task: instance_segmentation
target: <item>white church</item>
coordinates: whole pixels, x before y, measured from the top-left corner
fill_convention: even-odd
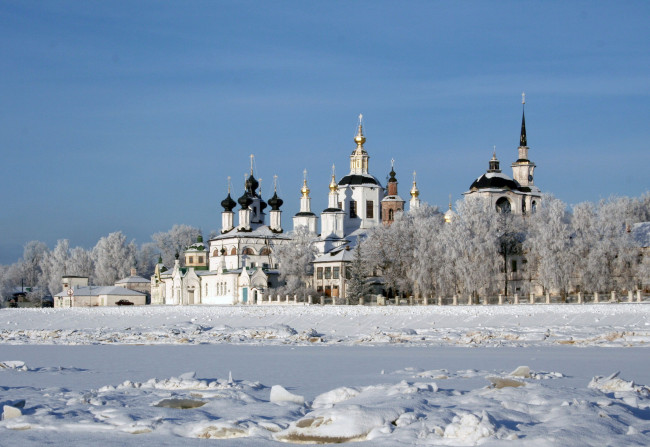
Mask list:
[[[174,266],[168,269],[159,262],[151,279],[151,304],[189,305],[194,304],[257,304],[273,289],[280,286],[277,260],[273,257],[275,248],[290,241],[291,237],[282,226],[282,201],[277,195],[277,187],[267,204],[258,191],[259,183],[254,176],[252,159],[250,174],[246,181],[243,195],[235,203],[229,189],[227,197],[220,203],[223,208],[221,233],[205,243],[201,237],[183,252],[185,267],[181,267],[179,253]],[[398,195],[396,174],[392,168],[386,187],[369,171],[370,156],[364,147],[366,141],[361,114],[354,142],[356,146],[350,156],[350,171],[337,182],[333,168],[328,199],[328,207],[318,215],[312,210],[306,171],[301,191],[300,210],[293,218],[293,231],[303,226],[315,237],[318,254],[314,262],[313,287],[318,294],[336,297],[346,297],[345,284],[357,239],[373,227],[391,224],[399,212],[404,212],[406,201]],[[533,181],[534,163],[529,160],[524,117],[523,113],[517,160],[512,164],[513,178],[502,173],[495,153],[490,161],[488,171],[475,180],[464,195],[478,195],[489,200],[497,211],[523,214],[534,211],[542,194]],[[410,192],[409,210],[421,206],[415,174]],[[452,215],[451,207],[445,218],[448,222]],[[270,206],[268,224],[265,210]]]

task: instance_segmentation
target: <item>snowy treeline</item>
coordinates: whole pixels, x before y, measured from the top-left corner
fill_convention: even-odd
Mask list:
[[[363,244],[366,262],[381,273],[388,288],[401,294],[429,296],[490,296],[515,293],[513,281],[521,294],[539,291],[566,294],[575,290],[592,293],[636,289],[647,283],[650,276],[650,256],[642,257],[630,231],[634,223],[650,221],[650,192],[638,198],[615,197],[596,203],[581,203],[570,208],[560,200],[547,194],[534,214],[523,216],[496,213],[481,198],[468,198],[458,202],[456,212],[449,223],[445,223],[443,215],[437,208],[428,206],[400,215],[391,226],[373,229]]]
[[[152,242],[147,242],[138,247],[133,240],[129,242],[124,234],[118,231],[101,238],[91,250],[80,247],[71,248],[68,239],[59,240],[51,251],[44,242],[30,241],[25,245],[22,258],[12,265],[0,267],[0,297],[7,301],[13,288],[23,286],[33,290],[28,297],[37,300],[44,296],[57,294],[62,289],[61,277],[65,275],[88,276],[92,285],[112,285],[118,280],[129,276],[131,268],[135,267],[139,275],[148,278],[152,273],[160,256],[167,267],[173,265],[176,252],[182,253],[185,248],[195,241],[200,232],[197,228],[185,225],[176,225],[168,231],[152,234]]]

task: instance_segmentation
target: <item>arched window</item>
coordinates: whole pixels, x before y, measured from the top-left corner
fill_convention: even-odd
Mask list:
[[[236,255],[237,253],[236,249],[237,248],[233,247],[230,254],[232,255]]]
[[[394,220],[394,211],[393,209],[389,209],[388,214],[388,220],[390,221]]]
[[[496,204],[496,208],[497,212],[504,213],[510,213],[511,211],[511,205],[509,200],[505,197],[502,197],[497,200]]]
[[[260,252],[260,255],[265,256],[272,254],[270,248],[266,247],[263,247]]]
[[[536,201],[533,201],[531,205],[532,211],[531,209],[532,213],[533,213],[537,212],[536,211],[537,204]]]
[[[245,247],[242,251],[242,254],[245,255],[254,255],[255,253],[253,249],[249,247]]]
[[[213,257],[215,257],[219,256],[219,252],[218,249],[215,249],[212,254]]]

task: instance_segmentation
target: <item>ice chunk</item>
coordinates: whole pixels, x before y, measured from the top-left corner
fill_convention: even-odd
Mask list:
[[[480,418],[477,415],[470,413],[454,416],[452,422],[444,429],[444,437],[457,439],[465,443],[469,443],[476,444],[480,439],[494,436],[495,432],[495,426],[486,412],[483,411]]]
[[[4,420],[16,418],[17,418],[23,415],[20,409],[9,405],[4,405],[1,419]]]
[[[520,387],[525,385],[525,383],[517,380],[512,379],[493,376],[489,376],[485,378],[492,383],[492,387],[498,389],[509,387]]]
[[[198,438],[217,439],[224,439],[244,437],[248,436],[248,431],[234,424],[225,422],[206,427],[199,432],[197,436]]]
[[[529,378],[531,377],[531,372],[529,367],[527,366],[519,366],[519,367],[509,374],[509,375],[514,377]]]
[[[206,404],[206,402],[196,400],[179,398],[170,398],[168,399],[164,399],[153,405],[157,407],[180,409],[191,409],[200,407]]]
[[[11,361],[4,361],[0,362],[0,370],[5,369],[12,369],[24,371],[25,371],[29,370],[23,361],[13,361],[9,360]]]
[[[300,405],[304,405],[304,397],[289,392],[283,387],[279,385],[275,385],[271,388],[270,397],[270,401],[274,403],[285,402],[292,402]]]
[[[312,408],[319,408],[330,407],[333,405],[347,400],[358,395],[360,390],[348,387],[340,387],[320,395],[315,398],[312,404]]]

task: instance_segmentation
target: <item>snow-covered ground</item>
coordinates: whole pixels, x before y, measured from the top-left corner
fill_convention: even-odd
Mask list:
[[[281,445],[285,443],[327,443],[357,441],[370,445],[650,445],[650,387],[650,360],[646,346],[650,340],[650,304],[602,304],[598,305],[550,305],[428,307],[288,306],[231,307],[155,307],[0,310],[0,445],[208,445]]]

